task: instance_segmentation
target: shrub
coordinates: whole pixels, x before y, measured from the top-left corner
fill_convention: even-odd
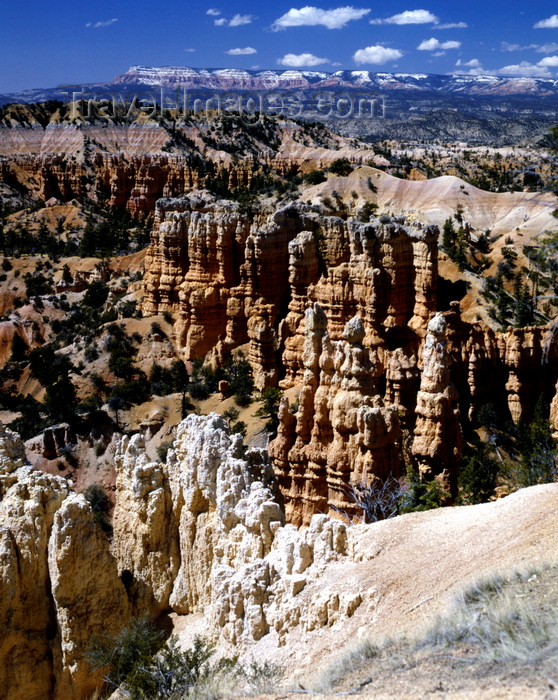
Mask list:
[[[346,490],[346,494],[351,502],[356,506],[360,514],[361,522],[370,523],[391,518],[399,514],[399,502],[403,492],[399,481],[391,475],[383,481],[376,479],[370,482],[358,482],[349,486]]]
[[[31,275],[32,274],[27,273],[24,278],[27,298],[50,294],[54,291],[50,280],[40,273]]]
[[[360,209],[358,213],[358,220],[365,223],[369,222],[372,216],[376,214],[378,207],[377,203],[370,202],[366,202]]]
[[[161,643],[162,635],[149,620],[146,614],[139,618],[131,618],[130,623],[116,635],[96,636],[92,638],[87,648],[86,655],[90,664],[94,670],[105,669],[105,678],[108,684],[114,688],[122,686],[135,697],[135,691],[142,689],[151,689],[149,668],[153,655]]]
[[[149,382],[145,376],[140,376],[136,379],[130,379],[115,385],[110,395],[120,399],[127,405],[143,403],[151,398],[151,388]]]
[[[326,177],[324,171],[318,169],[312,171],[308,173],[303,176],[304,181],[311,185],[315,185],[325,181]]]
[[[258,400],[261,404],[260,408],[256,411],[255,416],[266,419],[265,429],[273,438],[277,434],[277,430],[279,423],[278,413],[280,401],[282,397],[282,393],[278,388],[266,388]]]
[[[494,494],[501,465],[491,456],[491,446],[486,443],[476,443],[463,457],[459,473],[459,484],[462,490],[461,499],[466,503],[475,504],[488,501]]]
[[[223,413],[223,417],[227,419],[230,422],[235,422],[239,415],[239,411],[235,407],[231,407]]]
[[[28,350],[27,344],[20,335],[16,333],[13,337],[12,342],[11,351],[10,362],[19,362],[24,360]]]
[[[165,337],[165,334],[160,325],[158,322],[155,321],[151,323],[151,334],[157,334],[162,336]]]
[[[87,346],[84,352],[84,357],[86,361],[90,363],[94,361],[99,358],[99,353],[96,344],[92,344]]]
[[[101,280],[95,280],[90,284],[85,292],[82,300],[82,304],[94,308],[98,308],[102,307],[108,298],[109,290],[108,285]]]
[[[172,440],[167,440],[160,443],[160,444],[157,448],[157,455],[160,462],[162,463],[166,462],[167,454],[169,450],[172,446],[173,442]]]
[[[334,160],[331,164],[329,170],[334,174],[342,176],[347,176],[352,172],[353,168],[350,162],[347,158],[340,158]]]
[[[170,698],[177,700],[182,698],[221,697],[226,686],[226,694],[237,691],[240,696],[245,691],[259,694],[271,691],[283,675],[283,670],[277,665],[267,662],[260,664],[253,662],[245,667],[239,664],[236,657],[230,658],[224,657],[213,663],[214,647],[201,637],[196,636],[191,647],[184,651],[180,649],[174,635],[161,647],[161,636],[145,616],[141,618],[132,618],[130,624],[117,635],[92,640],[87,651],[88,660],[94,669],[107,669],[106,680],[113,687],[119,687],[126,694],[136,699],[159,698]]]
[[[111,502],[102,486],[94,484],[87,487],[83,494],[90,505],[95,519],[105,533],[112,534],[112,527],[110,522],[109,513],[111,509]],[[102,446],[104,451],[104,445],[98,443],[96,447]]]
[[[244,438],[246,435],[247,431],[247,427],[244,421],[238,421],[232,425],[231,430],[231,434],[241,434]]]
[[[399,501],[399,512],[403,513],[421,511],[437,508],[442,506],[449,497],[449,494],[443,491],[438,481],[435,479],[431,481],[422,481],[416,471],[409,467],[406,474],[406,478],[404,483]]]

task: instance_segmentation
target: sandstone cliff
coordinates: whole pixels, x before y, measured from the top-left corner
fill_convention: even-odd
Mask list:
[[[3,633],[0,648],[0,696],[4,698],[86,698],[99,685],[100,677],[92,675],[85,660],[85,649],[92,635],[116,632],[128,621],[129,604],[106,538],[94,520],[90,507],[82,496],[72,495],[65,479],[44,474],[25,465],[23,446],[17,435],[2,428],[0,434],[0,521],[1,525],[0,606]]]
[[[318,205],[292,204],[268,215],[257,213],[249,220],[234,203],[219,201],[204,192],[179,200],[160,200],[156,212],[156,222],[146,260],[144,310],[151,314],[170,309],[180,319],[175,326],[176,340],[186,359],[202,358],[220,364],[233,349],[247,343],[258,390],[275,385],[298,391],[298,409],[294,417],[285,401],[281,407],[279,436],[270,449],[286,503],[288,520],[308,523],[313,513],[353,509],[347,493],[352,485],[398,475],[403,462],[413,461],[425,479],[438,476],[447,491],[454,493],[463,440],[482,405],[493,404],[502,416],[529,421],[540,394],[548,398],[558,376],[557,349],[551,328],[539,327],[496,332],[482,323],[466,323],[461,319],[458,302],[437,317],[437,228],[408,223],[401,217],[382,217],[363,224],[355,218],[326,215]]]
[[[254,176],[264,177],[273,171],[282,174],[324,167],[337,158],[346,157],[356,164],[374,161],[374,150],[355,146],[352,140],[331,134],[324,139],[315,139],[307,133],[303,125],[270,121],[250,127],[239,119],[216,124],[210,119],[197,121],[193,118],[175,122],[139,121],[126,124],[108,118],[104,123],[89,123],[86,116],[79,116],[67,123],[50,123],[45,129],[38,124],[15,123],[10,127],[0,126],[0,181],[46,201],[53,197],[64,202],[74,199],[81,201],[103,199],[111,207],[127,207],[133,214],[153,212],[156,200],[162,197],[176,197],[213,179],[230,188],[249,188]],[[220,130],[219,141],[215,141],[216,127]]]

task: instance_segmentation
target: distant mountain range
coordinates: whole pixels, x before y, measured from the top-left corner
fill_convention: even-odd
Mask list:
[[[372,89],[379,91],[411,91],[445,93],[473,96],[524,95],[542,97],[558,96],[558,79],[516,78],[485,76],[442,75],[373,72],[361,70],[328,72],[296,70],[267,70],[253,71],[237,69],[220,69],[210,70],[185,67],[162,67],[132,66],[127,72],[116,76],[113,85],[160,85],[173,88],[227,90],[313,89],[349,88]]]
[[[28,90],[7,94],[0,94],[0,105],[11,102],[26,103],[59,98],[70,88],[77,90],[82,87],[88,92],[111,93],[120,88],[125,88],[126,92],[135,87],[157,86],[195,90],[328,90],[337,88],[348,89],[373,90],[388,94],[425,95],[451,95],[467,97],[526,97],[558,100],[558,79],[501,77],[493,76],[444,75],[374,72],[362,70],[327,72],[322,71],[288,70],[199,69],[179,66],[153,67],[139,65],[130,67],[125,73],[117,75],[113,82]]]
[[[155,87],[167,90],[166,99],[177,89],[195,97],[208,97],[210,93],[232,91],[285,91],[300,94],[305,105],[313,103],[318,92],[339,92],[381,96],[383,107],[382,118],[358,119],[338,119],[334,128],[342,133],[369,140],[378,140],[386,138],[431,140],[437,138],[498,145],[541,140],[551,124],[558,122],[558,79],[484,76],[373,72],[362,70],[329,72],[291,69],[283,70],[200,69],[180,66],[154,67],[136,65],[116,77],[112,82],[29,90],[10,94],[0,94],[0,104],[41,102],[54,99],[65,101],[69,93],[84,91],[86,98],[117,96],[125,100]],[[306,110],[302,116],[319,120],[322,116]]]

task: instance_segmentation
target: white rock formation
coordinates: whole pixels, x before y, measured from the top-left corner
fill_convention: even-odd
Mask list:
[[[123,440],[117,460],[118,475],[116,499],[114,549],[120,572],[131,571],[135,581],[144,584],[142,600],[154,599],[164,608],[170,579],[173,586],[167,603],[173,611],[183,614],[203,611],[210,631],[232,645],[246,645],[258,640],[273,629],[280,636],[304,618],[303,612],[296,613],[296,595],[305,587],[307,575],[318,576],[328,562],[346,552],[346,536],[344,524],[317,515],[304,535],[291,525],[284,526],[284,516],[274,489],[274,479],[267,453],[262,450],[245,450],[240,435],[230,435],[226,420],[212,413],[208,416],[189,415],[178,427],[173,449],[169,451],[166,466],[147,462],[140,437]]]

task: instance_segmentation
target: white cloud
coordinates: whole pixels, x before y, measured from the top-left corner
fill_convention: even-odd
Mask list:
[[[236,14],[229,20],[222,18],[216,19],[214,22],[215,26],[226,26],[233,27],[246,25],[252,23],[257,17],[253,15],[248,15]]]
[[[542,59],[537,66],[524,60],[518,64],[508,65],[496,70],[487,69],[483,68],[478,59],[473,59],[468,62],[457,61],[456,66],[469,67],[469,71],[461,70],[454,71],[456,75],[460,75],[479,76],[479,75],[492,76],[527,77],[542,78],[551,77],[547,65],[558,65],[558,57],[549,57],[556,58],[556,63],[542,65],[547,59]]]
[[[538,44],[521,45],[516,43],[510,43],[503,41],[501,44],[501,51],[511,52],[520,51],[533,50],[539,53],[549,54],[558,51],[558,42],[550,42],[542,45]]]
[[[85,25],[87,27],[93,28],[97,28],[109,26],[118,21],[117,17],[106,21],[99,21],[95,23],[94,24],[90,22]]]
[[[465,22],[461,21],[459,22],[440,24],[433,26],[433,29],[461,29],[469,27],[467,26],[469,25]]]
[[[430,38],[432,39],[422,41],[420,45],[416,48],[419,50],[426,50],[431,51],[453,49],[457,49],[461,47],[461,42],[457,41],[451,41],[441,42],[435,38]]]
[[[229,22],[229,27],[241,26],[249,24],[257,17],[253,15],[249,15],[235,14]]]
[[[456,66],[460,66],[474,68],[478,68],[482,65],[481,64],[479,60],[475,58],[474,58],[469,61],[465,62],[462,62],[460,58],[456,63]]]
[[[492,71],[485,69],[481,66],[474,67],[467,70],[459,70],[453,71],[453,75],[477,76],[496,75],[498,71]]]
[[[350,21],[361,19],[365,15],[369,13],[370,9],[348,6],[327,10],[311,6],[306,6],[299,9],[292,8],[273,23],[272,29],[276,31],[291,27],[308,26],[321,26],[331,29],[336,29],[343,28]]]
[[[537,65],[541,67],[558,67],[558,56],[554,55],[556,56],[548,56],[539,61]]]
[[[542,20],[534,24],[534,28],[558,28],[558,14],[557,14],[547,18],[549,19]]]
[[[353,56],[354,61],[359,64],[383,64],[390,61],[395,61],[402,57],[403,53],[396,49],[392,49],[379,45],[376,45],[357,50]]]
[[[248,55],[257,53],[257,50],[251,47],[246,47],[244,48],[237,48],[231,49],[225,52],[229,55]]]
[[[215,8],[211,8],[207,10],[206,14],[212,16],[219,16],[221,13],[221,11]]]
[[[394,24],[398,25],[421,24],[426,24],[430,23],[437,24],[439,20],[437,16],[426,10],[419,9],[417,10],[408,10],[385,19],[374,19],[370,21],[370,24]]]
[[[185,47],[184,52],[192,53],[196,51],[196,49],[194,48],[186,48]]]
[[[310,53],[304,53],[296,55],[291,53],[292,54],[287,54],[282,58],[277,60],[277,64],[289,67],[294,67],[298,68],[303,67],[310,67],[326,63],[330,63],[329,59],[317,57]]]
[[[535,49],[539,46],[536,44],[527,45],[523,46],[519,44],[515,43],[509,43],[505,41],[501,41],[501,51],[511,52],[527,50]]]
[[[501,75],[523,77],[551,77],[551,74],[546,66],[534,65],[526,61],[522,61],[521,63],[509,65],[502,68],[495,72],[496,75]]]

